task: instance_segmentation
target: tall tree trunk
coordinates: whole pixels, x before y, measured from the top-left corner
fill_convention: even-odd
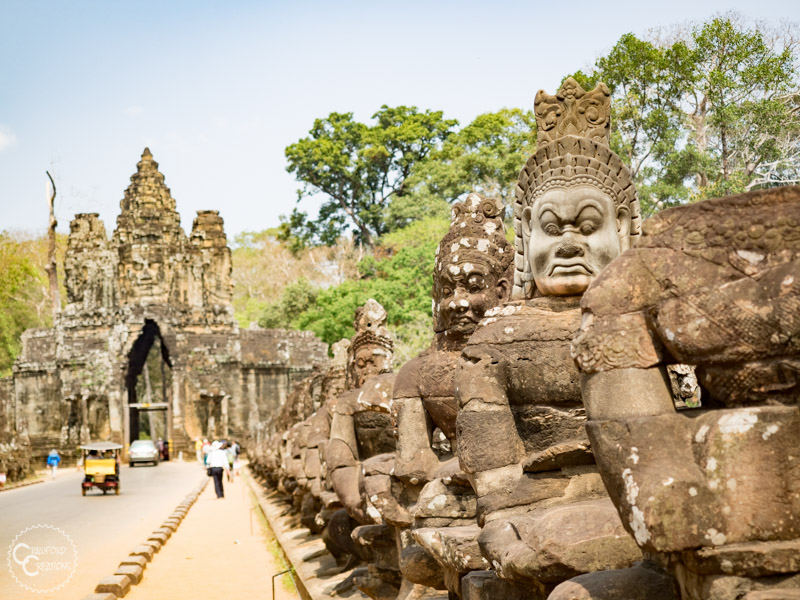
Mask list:
[[[56,195],[56,186],[52,177],[48,170],[46,172],[51,184],[51,193],[49,197],[48,253],[48,259],[45,269],[48,275],[51,301],[52,315],[54,319],[60,312],[60,297],[58,285],[56,253],[56,232],[57,222],[54,213],[54,203]]]
[[[725,125],[721,126],[722,161],[723,178],[726,182],[728,180],[729,172],[728,148],[727,131]]]
[[[708,139],[707,135],[708,131],[707,114],[707,97],[703,97],[699,104],[691,116],[694,125],[695,135],[695,143],[699,153],[704,154],[708,146]],[[704,169],[696,174],[698,187],[703,188],[708,186],[708,176]]]

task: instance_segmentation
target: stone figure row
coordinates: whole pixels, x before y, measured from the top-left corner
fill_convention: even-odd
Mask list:
[[[603,83],[588,93],[569,77],[556,95],[536,94],[538,148],[520,171],[513,210],[514,243],[506,241],[503,203],[474,194],[454,205],[450,229],[438,247],[433,276],[433,342],[427,350],[392,373],[392,342],[383,308],[372,299],[356,312],[354,339],[335,344],[333,362],[298,386],[275,419],[252,434],[253,465],[271,485],[291,498],[305,528],[322,533],[329,551],[353,574],[336,592],[352,585],[376,600],[448,596],[471,599],[699,599],[800,597],[800,267],[800,189],[788,186],[666,210],[643,224],[632,174],[609,144],[611,96]]]

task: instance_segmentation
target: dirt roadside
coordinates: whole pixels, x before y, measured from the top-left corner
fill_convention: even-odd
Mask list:
[[[209,484],[187,515],[179,528],[147,567],[140,584],[132,587],[125,600],[151,600],[155,598],[225,600],[232,598],[271,598],[272,576],[285,568],[279,560],[269,531],[265,530],[257,510],[250,512],[254,505],[251,493],[245,481],[238,477],[235,483],[225,483],[225,498],[216,499],[213,484]],[[285,575],[275,579],[276,600],[299,600],[299,596]]]

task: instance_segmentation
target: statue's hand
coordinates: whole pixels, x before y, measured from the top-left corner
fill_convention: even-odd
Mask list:
[[[431,448],[420,448],[415,452],[411,458],[405,458],[397,457],[394,472],[395,477],[401,480],[415,485],[421,483],[425,483],[435,478],[441,462]]]
[[[371,519],[367,516],[365,503],[360,490],[360,465],[343,467],[332,470],[330,477],[335,492],[350,516],[362,524],[370,523]]]
[[[440,463],[435,473],[434,478],[442,479],[446,484],[453,483],[461,485],[469,486],[470,484],[469,480],[466,475],[460,467],[457,456],[445,461]]]

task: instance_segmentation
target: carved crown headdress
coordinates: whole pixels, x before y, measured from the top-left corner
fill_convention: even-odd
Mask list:
[[[609,146],[610,116],[610,93],[605,83],[599,83],[592,91],[586,92],[572,77],[568,77],[554,97],[540,89],[535,98],[534,111],[537,122],[537,134],[538,149],[527,161],[519,175],[514,206],[515,250],[514,298],[526,298],[532,296],[533,278],[529,266],[524,258],[526,241],[522,232],[522,214],[540,195],[552,188],[560,188],[578,185],[592,185],[610,196],[617,207],[628,206],[631,223],[630,230],[631,246],[641,233],[641,216],[637,192],[629,169]]]
[[[365,304],[356,310],[354,325],[356,332],[347,349],[347,366],[346,377],[348,381],[348,388],[352,386],[352,382],[356,380],[354,370],[356,353],[361,347],[369,345],[374,346],[377,351],[383,353],[386,357],[387,370],[391,371],[393,352],[393,338],[386,327],[387,313],[380,303],[373,299],[369,299]]]
[[[437,247],[433,276],[434,286],[434,330],[438,332],[443,330],[437,305],[435,299],[441,296],[441,275],[444,268],[457,262],[481,262],[489,265],[492,271],[497,273],[498,279],[510,276],[509,269],[513,262],[513,249],[505,236],[505,230],[503,219],[505,208],[501,200],[487,198],[477,193],[470,193],[464,201],[453,205],[450,228]]]

